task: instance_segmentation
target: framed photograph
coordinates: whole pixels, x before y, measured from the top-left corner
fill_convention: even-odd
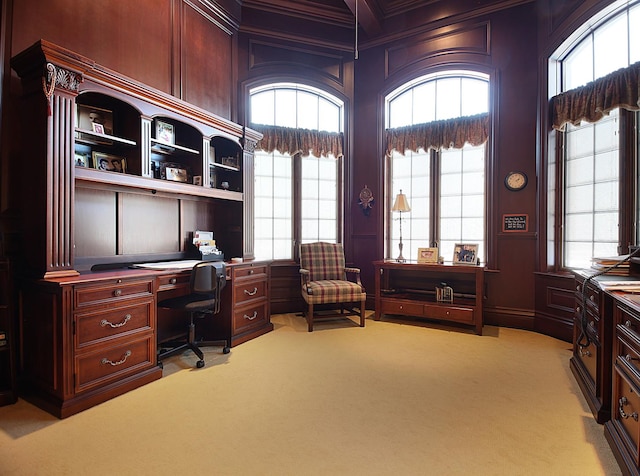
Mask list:
[[[173,181],[185,183],[190,183],[191,180],[189,168],[183,165],[175,163],[162,163],[161,166],[161,178],[169,181]]]
[[[196,185],[201,186],[202,184],[202,176],[194,176],[193,179],[193,184]]]
[[[95,132],[101,134],[105,134],[105,132],[104,125],[97,123],[92,123],[93,132]]]
[[[156,121],[156,140],[166,144],[175,144],[174,126],[169,123],[157,120]]]
[[[93,167],[99,170],[121,173],[126,173],[126,159],[121,157],[116,156],[100,152],[95,152],[95,150],[92,154],[93,163]]]
[[[113,112],[109,110],[105,109],[78,104],[77,107],[77,127],[87,131],[112,135],[113,133]]]
[[[239,168],[239,162],[237,157],[234,157],[231,156],[227,157],[222,157],[221,160],[221,164],[227,166],[235,168]]]
[[[455,244],[454,249],[453,264],[468,265],[477,265],[477,256],[478,244]]]
[[[92,158],[89,154],[76,152],[74,156],[74,162],[75,166],[89,168],[93,167],[92,162]]]
[[[438,248],[434,247],[428,248],[418,248],[418,263],[425,263],[430,264],[428,263],[434,264],[438,263]]]

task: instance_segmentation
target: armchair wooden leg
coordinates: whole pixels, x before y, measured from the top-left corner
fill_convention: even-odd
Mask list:
[[[309,302],[309,306],[307,314],[308,333],[313,331],[313,304]]]
[[[363,300],[362,302],[361,300],[360,311],[360,327],[364,327],[365,325],[365,300]]]

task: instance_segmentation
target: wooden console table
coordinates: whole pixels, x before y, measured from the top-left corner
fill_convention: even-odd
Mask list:
[[[385,261],[374,261],[376,290],[375,301],[375,320],[379,320],[385,314],[413,316],[441,321],[454,322],[474,326],[477,335],[482,335],[484,287],[484,267],[475,266],[404,263]],[[436,300],[436,287],[444,284],[454,289],[452,302],[440,301]]]

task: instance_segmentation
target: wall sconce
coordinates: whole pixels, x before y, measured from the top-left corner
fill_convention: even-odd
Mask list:
[[[399,255],[396,261],[399,262],[406,262],[406,259],[404,258],[402,253],[403,249],[402,236],[402,213],[412,211],[409,205],[405,193],[404,195],[400,189],[400,193],[396,197],[392,208],[392,212],[400,212],[400,232],[399,251]]]

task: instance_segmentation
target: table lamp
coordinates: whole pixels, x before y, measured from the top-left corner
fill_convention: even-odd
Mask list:
[[[401,188],[396,197],[392,208],[392,212],[399,212],[400,214],[399,221],[400,219],[400,230],[399,251],[399,255],[396,261],[399,262],[406,262],[406,260],[403,256],[402,252],[403,248],[402,237],[402,212],[409,212],[411,209],[409,205],[405,194],[403,194]]]

